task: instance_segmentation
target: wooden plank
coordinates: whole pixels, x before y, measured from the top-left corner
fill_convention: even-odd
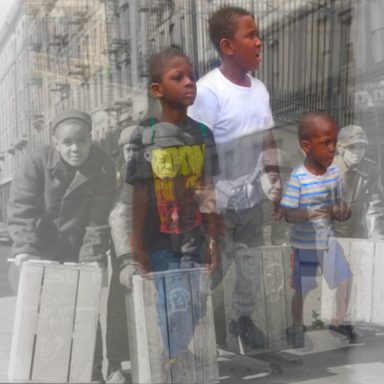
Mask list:
[[[377,241],[375,244],[374,267],[373,278],[373,284],[372,288],[373,292],[371,320],[373,324],[384,325],[384,261],[384,241]]]
[[[332,319],[336,317],[336,289],[330,288],[324,278],[322,276],[321,291],[321,319],[328,322],[332,320]],[[351,239],[343,238],[338,238],[337,240],[339,244],[343,250],[347,261],[350,259],[351,245]],[[351,298],[346,298],[349,300]]]
[[[153,273],[157,280],[133,276],[134,290],[129,295],[129,312],[134,315],[134,323],[128,327],[130,344],[132,381],[136,383],[169,383],[173,384],[194,383],[216,383],[218,376],[212,306],[212,301],[207,307],[207,300],[210,296],[210,283],[207,272],[203,273],[199,270],[182,270]],[[171,343],[176,341],[180,343],[173,360],[169,357],[168,339]],[[158,302],[161,283],[165,289],[165,300]],[[165,320],[163,328],[159,324]],[[209,316],[207,319],[207,311],[209,307]]]
[[[286,339],[286,328],[291,325],[291,300],[293,291],[289,283],[291,275],[290,262],[291,247],[287,246],[262,246],[252,249],[248,249],[247,252],[253,252],[255,258],[259,260],[260,266],[255,273],[254,279],[259,281],[255,288],[256,304],[251,315],[251,318],[255,324],[266,336],[267,344],[264,349],[253,349],[243,343],[239,339],[234,337],[228,330],[229,322],[232,317],[232,303],[234,292],[236,273],[236,266],[233,262],[223,280],[223,290],[225,314],[226,329],[227,335],[225,348],[230,351],[238,353],[266,353],[264,352],[285,348],[287,344]],[[240,262],[237,267],[241,267]]]
[[[377,266],[373,263],[377,263],[374,256],[375,248],[375,242],[369,240],[359,239],[349,239],[339,238],[337,240],[344,250],[346,258],[348,262],[353,275],[351,288],[349,298],[345,298],[348,302],[348,306],[347,313],[344,320],[353,323],[372,323],[372,317],[373,303],[376,295],[374,287],[374,271]],[[337,288],[331,290],[323,279],[322,292],[322,319],[329,321],[336,316],[336,296]]]
[[[77,289],[78,273],[76,270],[67,268],[63,266],[46,266],[45,271],[41,300],[40,315],[38,320],[36,346],[32,372],[32,380],[39,382],[66,382],[68,379],[68,374],[75,305]]]
[[[132,299],[128,302],[133,306],[128,310],[128,314],[133,317],[134,321],[131,327],[128,328],[130,343],[131,369],[132,381],[135,383],[152,383],[149,353],[148,335],[147,330],[151,328],[146,323],[146,318],[145,314],[146,306],[144,305],[143,290],[143,280],[141,276],[135,275],[132,279],[133,289],[129,295]]]
[[[219,375],[217,361],[217,351],[213,315],[212,300],[210,292],[210,281],[208,272],[205,268],[203,270],[190,273],[191,290],[192,294],[194,333],[192,341],[195,354],[195,364],[196,378],[198,383],[214,383],[219,382]]]
[[[26,381],[30,379],[31,366],[38,316],[39,305],[43,274],[43,266],[34,263],[26,262],[22,266],[20,276],[18,293],[16,305],[14,325],[12,339],[8,377],[11,382]]]
[[[146,327],[148,351],[148,362],[150,369],[151,383],[166,383],[170,382],[171,376],[169,365],[169,358],[168,347],[164,343],[161,332],[160,321],[160,316],[165,315],[166,304],[158,304],[159,297],[155,279],[160,279],[160,282],[163,283],[162,273],[153,274],[153,278],[143,278],[142,281],[143,294],[144,316]]]
[[[170,365],[172,378],[172,383],[193,383],[197,382],[194,351],[188,349],[188,344],[192,338],[194,330],[192,302],[192,294],[190,287],[189,274],[180,269],[177,273],[168,274],[164,276],[165,287],[166,309],[166,316],[168,327],[169,342],[171,355],[174,359]]]
[[[267,348],[274,349],[281,349],[287,346],[286,335],[286,330],[290,325],[287,314],[289,311],[287,308],[286,293],[288,289],[285,277],[285,270],[283,256],[283,248],[268,247],[263,250],[263,271],[265,295],[264,305],[267,325],[264,332],[267,337]],[[291,307],[289,302],[289,309]]]
[[[350,268],[353,274],[353,278],[347,314],[347,320],[353,322],[365,322],[369,323],[371,320],[372,294],[373,267],[374,249],[374,244],[372,241],[364,240],[351,240],[351,245],[349,259]]]
[[[79,280],[73,332],[69,382],[74,383],[81,383],[90,382],[92,378],[94,351],[95,353],[96,336],[99,318],[99,311],[100,297],[102,278],[102,270],[95,267],[82,266],[78,268],[79,276]]]

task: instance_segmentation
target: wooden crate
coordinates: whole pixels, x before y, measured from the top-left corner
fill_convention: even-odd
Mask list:
[[[182,315],[171,320],[169,314],[167,317],[167,337],[170,342],[186,332],[191,332],[192,337],[184,353],[170,361],[168,349],[164,344],[159,325],[159,309],[157,305],[158,293],[155,284],[155,280],[139,276],[133,276],[133,290],[127,296],[128,330],[131,361],[132,383],[172,383],[176,384],[191,383],[215,383],[219,381],[218,377],[217,354],[210,289],[210,281],[208,273],[205,269],[197,268],[154,273],[165,288],[166,306],[165,310],[168,314],[176,308]],[[175,286],[174,278],[178,279]]]
[[[337,240],[343,249],[353,275],[349,298],[343,299],[348,301],[348,309],[345,321],[353,323],[358,323],[384,326],[384,260],[383,256],[384,252],[384,241],[377,241],[362,239],[356,239],[338,238]],[[321,316],[323,320],[329,321],[336,315],[336,288],[331,290],[323,278],[322,283]]]
[[[221,283],[217,288],[221,293],[214,292],[214,300],[216,329],[220,330],[217,336],[220,345],[227,350],[238,353],[262,353],[284,349],[288,347],[286,335],[286,329],[292,325],[291,302],[293,291],[290,285],[291,270],[290,266],[291,246],[261,246],[252,250],[259,263],[258,276],[254,277],[260,281],[255,294],[257,303],[251,315],[253,322],[266,335],[266,346],[262,349],[254,349],[241,342],[240,338],[233,336],[228,329],[232,316],[232,297],[234,293],[235,279],[235,265],[233,261]]]
[[[64,265],[53,262],[47,263],[30,261],[22,264],[17,300],[8,375],[11,382],[36,382],[45,383],[49,382],[62,383],[68,382],[77,383],[91,382],[99,310],[99,301],[102,278],[102,271],[96,267],[78,264]]]

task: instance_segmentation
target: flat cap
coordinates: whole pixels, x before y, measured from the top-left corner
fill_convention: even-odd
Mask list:
[[[137,125],[133,125],[125,128],[121,131],[118,143],[120,145],[130,144],[128,143],[134,144],[141,145],[141,140],[140,127],[136,126]]]
[[[183,146],[187,144],[189,136],[184,133],[181,128],[174,124],[167,122],[159,122],[151,127],[144,130],[142,140],[142,145],[155,145],[160,147],[164,147]]]
[[[368,141],[367,136],[363,129],[360,126],[356,125],[349,125],[340,129],[338,136],[338,144],[342,146],[348,146],[354,144],[361,143],[368,144]]]
[[[52,122],[52,131],[54,132],[58,125],[65,121],[70,119],[74,119],[78,120],[87,124],[90,130],[92,129],[92,120],[91,116],[87,113],[80,110],[74,109],[70,109],[68,110],[62,111],[57,114],[54,118]]]

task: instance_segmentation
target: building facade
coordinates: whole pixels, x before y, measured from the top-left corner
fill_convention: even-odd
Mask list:
[[[273,111],[277,126],[293,140],[280,140],[281,145],[295,142],[296,125],[303,112],[314,110],[324,110],[333,114],[341,126],[353,122],[361,123],[373,144],[371,153],[383,165],[382,105],[384,100],[384,51],[381,42],[384,36],[383,5],[382,0],[291,0],[34,0],[24,0],[15,4],[8,17],[8,23],[0,33],[0,136],[0,194],[2,211],[0,219],[4,221],[10,181],[24,150],[50,142],[50,124],[55,113],[66,108],[81,108],[93,116],[93,138],[114,157],[118,154],[117,142],[119,134],[124,127],[135,124],[148,114],[156,114],[159,108],[148,92],[148,58],[162,47],[173,46],[181,48],[192,60],[197,76],[201,76],[219,63],[219,58],[208,38],[207,25],[209,14],[224,4],[242,6],[254,12],[263,42],[263,62],[257,75],[265,82],[270,92]],[[287,144],[286,152],[298,151]]]

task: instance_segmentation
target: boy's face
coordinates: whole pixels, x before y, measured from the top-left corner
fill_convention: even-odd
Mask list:
[[[229,39],[222,39],[228,41],[228,46],[229,50],[227,52],[239,66],[243,68],[246,72],[254,70],[257,70],[261,61],[261,41],[258,34],[258,30],[255,22],[252,16],[239,16],[237,27],[233,37]]]
[[[53,137],[53,142],[56,149],[60,154],[63,160],[70,165],[74,167],[78,167],[83,164],[89,155],[91,144],[91,136],[89,127],[84,123],[80,121],[68,120],[60,124],[55,130]]]
[[[130,143],[123,145],[123,154],[125,162],[128,162],[135,159],[138,155],[140,151],[140,147],[138,145]]]
[[[347,166],[350,167],[354,166],[358,164],[363,160],[365,153],[365,144],[363,143],[356,143],[347,146],[343,148],[341,152],[344,160]]]
[[[193,104],[196,96],[196,84],[193,69],[189,61],[185,57],[177,56],[168,61],[170,62],[164,65],[160,82],[156,83],[152,83],[151,87],[154,95],[157,98],[164,104],[165,103],[177,109],[183,109]]]
[[[332,164],[335,154],[337,142],[337,126],[333,121],[322,120],[314,123],[316,125],[309,139],[303,139],[300,144],[306,155],[306,164],[313,168],[311,170],[323,172]]]
[[[281,198],[282,188],[282,184],[280,175],[278,167],[269,166],[264,168],[261,174],[260,179],[261,186],[267,198],[272,201],[277,201]]]

